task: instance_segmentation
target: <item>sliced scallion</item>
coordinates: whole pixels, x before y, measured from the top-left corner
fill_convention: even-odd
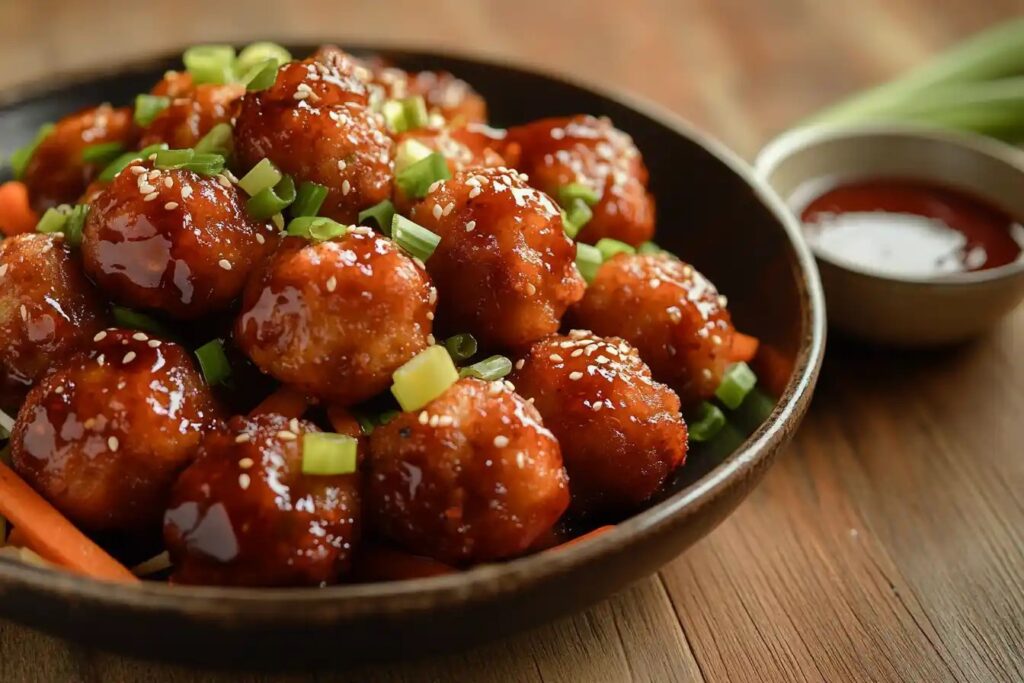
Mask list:
[[[404,411],[419,410],[442,394],[459,379],[459,373],[446,349],[442,346],[435,345],[429,347],[412,358],[393,373],[393,384],[390,390]]]
[[[644,255],[654,255],[662,253],[664,250],[659,247],[655,242],[648,241],[641,244],[637,249],[637,253]]]
[[[567,210],[563,210],[563,221],[566,226],[566,232],[573,239],[580,229],[590,221],[593,215],[591,208],[581,198],[573,199],[571,204]]]
[[[199,362],[202,373],[208,385],[213,386],[221,384],[227,381],[231,374],[231,366],[224,349],[223,342],[219,339],[215,339],[196,349],[195,354]]]
[[[248,213],[257,219],[266,220],[279,213],[292,204],[296,198],[296,190],[294,182],[291,176],[285,175],[275,186],[262,189],[247,201],[246,206]]]
[[[65,236],[65,242],[71,247],[76,248],[81,245],[83,228],[87,217],[90,210],[90,206],[86,204],[78,204],[73,207],[69,215],[63,231]]]
[[[401,171],[396,173],[395,181],[406,196],[416,198],[423,198],[432,184],[438,180],[448,180],[451,176],[447,161],[443,155],[437,152],[432,152],[431,154],[408,166]]]
[[[499,355],[495,355],[466,367],[462,368],[459,373],[460,377],[474,377],[478,379],[489,381],[494,381],[502,378],[508,375],[512,369],[512,363],[510,359],[504,356]]]
[[[192,149],[187,148],[185,149],[169,149],[156,152],[156,157],[154,161],[154,167],[161,169],[166,169],[179,168],[191,161],[195,154]]]
[[[399,214],[394,214],[391,230],[391,237],[399,246],[411,255],[426,263],[440,242],[440,236],[404,217]]]
[[[358,440],[350,436],[333,433],[308,432],[303,435],[302,446],[302,471],[304,475],[319,476],[334,476],[356,473],[357,465]]]
[[[124,144],[117,142],[91,144],[82,151],[82,158],[83,162],[101,165],[105,166],[125,152]]]
[[[54,129],[54,124],[48,123],[41,126],[37,131],[33,141],[13,152],[10,158],[10,162],[15,179],[20,179],[23,175],[36,149]]]
[[[295,217],[316,216],[328,194],[328,190],[325,186],[309,181],[304,181],[299,184],[295,200],[291,207],[291,215]]]
[[[192,149],[181,149],[171,150],[157,150],[154,166],[159,169],[184,169],[206,176],[215,175],[223,171],[225,163],[224,157],[218,154],[210,153],[197,153]]]
[[[229,83],[234,80],[235,50],[231,45],[201,45],[189,48],[184,52],[182,59],[186,68],[196,84],[209,83],[220,84]]]
[[[580,242],[576,242],[576,258],[575,260],[577,267],[584,279],[588,284],[592,282],[596,276],[599,269],[603,262],[603,258],[600,250],[593,246]]]
[[[726,419],[723,412],[716,406],[706,401],[698,406],[696,413],[691,419],[687,420],[689,437],[696,442],[705,442],[711,440],[726,424]]]
[[[716,390],[715,395],[727,408],[734,410],[739,407],[756,384],[757,378],[755,374],[745,362],[739,362],[729,366],[726,370],[719,386]]]
[[[415,95],[400,100],[404,115],[406,130],[413,130],[424,127],[428,124],[429,119],[425,101],[422,95]]]
[[[250,43],[240,51],[235,62],[235,71],[238,76],[244,75],[254,67],[269,61],[274,64],[275,68],[293,60],[288,50],[276,43],[265,41]]]
[[[233,129],[229,123],[222,122],[217,124],[206,133],[196,144],[192,150],[198,155],[207,154],[216,154],[226,158],[231,156],[232,149]]]
[[[389,199],[385,199],[377,204],[360,212],[358,216],[359,223],[365,225],[371,219],[376,222],[381,231],[386,234],[390,235],[393,218],[396,212],[393,204]]]
[[[160,322],[151,316],[120,306],[116,305],[112,307],[112,315],[117,326],[146,332],[157,335],[165,336],[169,336],[167,328]]]
[[[381,113],[388,128],[393,132],[398,133],[403,132],[408,129],[405,119],[405,111],[400,101],[391,99],[384,102],[381,109]]]
[[[635,254],[637,250],[630,245],[621,241],[610,238],[602,238],[594,245],[601,253],[604,261],[608,260],[620,253]]]
[[[297,236],[316,241],[326,241],[343,235],[349,230],[347,226],[325,217],[310,216],[294,217],[288,224],[287,231],[289,235]]]
[[[268,89],[276,82],[279,66],[274,60],[268,60],[259,65],[254,66],[242,76],[242,81],[245,85],[247,91],[254,92]]]
[[[141,150],[123,154],[109,164],[100,174],[97,179],[103,182],[109,182],[128,165],[135,161],[146,159],[153,154],[160,150],[164,150],[168,149],[168,145],[164,143],[158,143],[146,147]]]
[[[434,153],[433,150],[418,140],[411,138],[402,141],[397,148],[395,158],[395,173],[400,173],[410,166]]]
[[[60,207],[54,207],[46,210],[38,222],[35,230],[40,233],[54,233],[63,232],[65,226],[68,220],[70,211]]]
[[[578,199],[582,201],[589,206],[593,206],[599,202],[601,196],[594,189],[582,183],[574,182],[559,187],[557,191],[557,197],[560,205],[567,208],[571,207],[574,201]]]
[[[477,353],[478,347],[477,341],[473,335],[468,333],[453,335],[444,341],[444,346],[455,362],[462,362],[467,360]]]
[[[170,97],[146,94],[141,94],[136,96],[133,119],[137,126],[144,127],[148,127],[159,114],[170,106],[171,101]]]
[[[254,196],[266,188],[272,188],[280,182],[282,178],[282,174],[269,159],[265,158],[259,161],[252,169],[239,180],[238,185],[251,196]]]

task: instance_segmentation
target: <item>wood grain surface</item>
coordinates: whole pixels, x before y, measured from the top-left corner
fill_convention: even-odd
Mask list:
[[[584,613],[490,646],[443,658],[317,675],[315,680],[394,681],[498,680],[503,681],[1024,681],[1024,395],[1024,309],[1003,324],[976,343],[939,352],[909,354],[870,350],[832,339],[820,388],[802,431],[751,498],[709,537],[649,579]],[[890,77],[974,30],[1024,12],[1024,0],[705,0],[456,2],[205,2],[194,0],[87,3],[69,0],[0,0],[0,85],[10,85],[71,68],[85,68],[209,40],[330,38],[458,49],[559,71],[656,100],[696,122],[748,157],[787,124],[850,91]],[[309,680],[309,676],[282,677],[190,671],[93,652],[0,621],[0,679],[7,681],[260,681]]]

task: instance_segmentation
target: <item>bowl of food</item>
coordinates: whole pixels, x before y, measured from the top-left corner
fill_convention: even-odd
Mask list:
[[[0,188],[0,298],[2,427],[10,437],[0,469],[0,512],[7,519],[0,565],[1,616],[93,646],[144,656],[216,665],[298,667],[414,655],[468,646],[575,611],[654,571],[720,522],[759,480],[806,410],[824,351],[824,308],[815,265],[784,205],[731,154],[664,113],[553,77],[474,59],[401,51],[255,45],[242,50],[209,45],[169,58],[100,74],[68,76],[8,96],[0,113],[0,143],[13,155],[15,179]]]

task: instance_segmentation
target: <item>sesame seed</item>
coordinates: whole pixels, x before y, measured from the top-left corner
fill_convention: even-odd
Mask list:
[[[220,185],[224,187],[230,187],[231,184],[227,177],[222,174],[217,174],[217,180]]]
[[[576,345],[577,344],[573,341],[564,341],[559,343],[559,346],[564,349],[572,348],[572,347]]]
[[[129,351],[123,358],[123,364],[127,364],[135,360],[137,354],[133,351]]]
[[[3,264],[1,265],[0,266],[0,277],[2,277],[7,274],[6,273],[8,268],[8,264]]]
[[[145,168],[141,166],[131,166],[129,170],[136,175],[140,175],[146,172]]]
[[[596,402],[591,405],[593,411],[596,412],[600,411],[604,405],[600,402]]]
[[[454,424],[454,418],[450,415],[443,415],[438,418],[438,425],[443,427],[450,426]]]
[[[532,296],[536,294],[537,288],[533,283],[527,283],[525,288],[527,295]]]
[[[432,209],[432,214],[435,219],[441,218],[443,211],[442,207],[438,204],[435,204]]]
[[[300,430],[300,424],[297,418],[292,418],[289,422],[289,427],[291,431],[297,434]]]
[[[465,226],[466,233],[467,232],[471,232],[475,229],[476,225],[476,221],[474,220],[470,220],[472,221],[467,222]]]
[[[503,384],[507,390],[511,391],[515,391],[515,387],[513,383],[507,380],[503,380]]]
[[[442,211],[443,216],[448,216],[454,209],[455,205],[453,202],[449,202]]]
[[[713,377],[711,370],[705,367],[702,371],[702,375],[704,379],[709,380]]]
[[[488,387],[488,395],[492,396],[496,396],[503,392],[504,388],[503,384],[497,380],[490,383]]]
[[[232,267],[231,263],[225,259],[221,259],[218,263],[219,267],[226,271],[231,271]]]
[[[160,340],[152,339],[147,342],[147,345],[151,348],[158,348],[160,347],[162,343]]]
[[[432,311],[428,311],[426,315],[427,319],[432,321],[435,319],[435,315]]]
[[[583,377],[583,373],[578,371],[573,371],[575,372],[570,373],[569,378],[570,380],[575,381],[579,380]]]
[[[297,439],[297,435],[291,431],[284,430],[277,432],[276,436],[280,439],[286,441],[293,441]]]
[[[158,192],[153,191],[148,194],[144,197],[144,202],[149,202],[155,200],[159,196]]]
[[[432,305],[436,303],[437,299],[437,290],[435,287],[431,287],[428,296],[428,303]]]
[[[119,439],[115,436],[110,436],[107,441],[107,444],[110,451],[115,452],[119,449]]]
[[[600,355],[595,359],[598,364],[606,364],[611,362],[609,358],[603,355]]]
[[[174,210],[174,209],[178,208],[179,204],[176,202],[171,201],[173,202],[167,202],[164,206],[165,210]]]
[[[570,356],[575,358],[581,356],[583,353],[583,349],[575,349],[570,355]]]
[[[522,451],[518,451],[516,455],[516,460],[517,466],[522,470],[525,466],[525,455]]]
[[[429,418],[430,417],[426,411],[422,411],[418,416],[418,420],[419,424],[424,425],[428,424]]]
[[[165,187],[170,188],[173,186],[173,180],[170,176],[166,176],[168,177],[165,177],[163,183]]]
[[[101,354],[97,357],[97,361],[98,365],[103,366],[105,362],[105,354]]]
[[[137,332],[131,336],[135,341],[148,341],[148,336],[143,332]]]
[[[475,198],[481,194],[481,188],[479,187],[474,187],[470,192],[468,196],[471,199]]]
[[[503,435],[499,435],[494,438],[493,442],[495,447],[502,448],[509,446],[509,438]]]
[[[524,367],[525,363],[525,359],[521,358],[522,359],[517,360],[515,364],[515,368],[520,370]]]
[[[430,427],[437,427],[439,423],[439,416],[437,415],[432,415],[429,420],[429,423],[428,423]]]
[[[188,198],[192,196],[193,192],[191,186],[182,186],[180,194],[183,200]]]
[[[239,487],[243,490],[247,490],[251,483],[251,477],[246,473],[241,473],[238,478]]]
[[[20,312],[20,317],[21,317],[23,321],[27,321],[28,317],[26,306],[22,303],[19,308]]]
[[[239,460],[238,463],[239,467],[243,469],[247,469],[251,468],[254,464],[253,458],[245,457]]]
[[[343,171],[346,169],[347,165],[346,161],[342,159],[337,162],[337,167],[339,171]]]
[[[337,286],[337,281],[336,277],[332,275],[326,282],[326,288],[328,292],[334,292]]]
[[[151,169],[147,175],[147,179],[153,180],[161,176],[160,170],[156,169]]]
[[[723,342],[722,337],[719,335],[715,334],[711,336],[711,340],[713,344],[717,345],[721,345]]]
[[[107,332],[105,331],[100,331],[93,337],[93,341],[95,342],[99,342],[106,338],[107,336]]]
[[[351,182],[347,179],[342,182],[342,194],[347,196],[351,190]]]
[[[436,340],[433,334],[428,334],[427,339],[428,344],[430,345],[434,345]]]
[[[90,430],[95,426],[95,418],[87,418],[83,423],[83,428]]]
[[[58,395],[60,395],[64,393],[64,388],[63,386],[59,386],[54,389],[54,392]]]
[[[564,360],[562,356],[556,353],[552,353],[549,357],[551,361],[558,362],[563,362],[563,359]]]
[[[236,444],[240,444],[249,442],[251,440],[251,436],[247,433],[241,433],[236,436],[234,440]]]
[[[649,286],[652,288],[658,288],[661,284],[661,280],[657,278],[652,278],[649,282]]]
[[[256,240],[260,245],[265,244],[266,240],[266,239],[261,233],[257,233],[256,236]]]

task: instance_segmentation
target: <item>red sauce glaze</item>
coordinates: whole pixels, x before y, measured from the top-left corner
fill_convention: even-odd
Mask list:
[[[894,179],[877,179],[841,185],[814,199],[802,212],[808,238],[819,250],[839,260],[897,276],[936,276],[956,272],[985,270],[1012,263],[1021,257],[1024,230],[1018,220],[996,207],[958,190],[924,182]]]
[[[272,414],[253,417],[233,417],[225,427],[207,434],[195,462],[177,480],[164,522],[164,539],[176,568],[171,580],[178,583],[257,586],[323,585],[333,583],[348,569],[359,536],[360,516],[359,474],[316,476],[302,474],[302,435],[320,431],[313,423]]]
[[[230,121],[238,112],[241,97],[245,92],[244,86],[236,83],[223,85],[217,84],[202,84],[194,87],[186,95],[174,98],[168,108],[159,113],[144,130],[139,145],[144,147],[157,143],[167,143],[171,149],[191,148],[217,124]]]

